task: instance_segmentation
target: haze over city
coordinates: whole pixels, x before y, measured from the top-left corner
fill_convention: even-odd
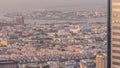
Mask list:
[[[107,1],[105,0],[0,0],[0,12],[6,12],[10,11],[8,12],[12,11],[10,12],[15,11],[23,11],[30,10],[34,10],[42,8],[46,8],[57,9],[70,9],[68,10],[77,9],[100,9],[102,6],[102,8],[107,6],[106,5]]]

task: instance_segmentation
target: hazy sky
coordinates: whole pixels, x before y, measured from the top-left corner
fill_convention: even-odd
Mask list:
[[[101,4],[101,5],[106,3],[107,0],[0,0],[0,6],[6,7],[10,7],[13,6],[11,7],[15,6],[19,6],[17,7],[22,6],[39,6],[43,7],[46,6],[44,7],[49,6],[54,6],[67,5],[85,5],[90,4],[88,5],[97,4]]]
[[[22,9],[26,10],[24,9],[28,10],[26,9],[39,8],[45,8],[54,7],[52,8],[56,7],[55,8],[59,7],[57,8],[62,7],[84,7],[95,6],[99,6],[103,7],[103,6],[107,5],[107,0],[0,0],[0,11],[15,10]]]

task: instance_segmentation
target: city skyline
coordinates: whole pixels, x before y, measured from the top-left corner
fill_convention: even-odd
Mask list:
[[[0,0],[0,64],[1,62],[0,68],[53,68],[106,68],[107,62],[107,26],[107,0],[10,0],[12,1],[4,0]]]

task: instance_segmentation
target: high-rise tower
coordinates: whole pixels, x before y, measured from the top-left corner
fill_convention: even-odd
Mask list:
[[[119,68],[120,66],[120,0],[111,0],[111,42],[107,42],[110,43],[111,43],[111,68]]]

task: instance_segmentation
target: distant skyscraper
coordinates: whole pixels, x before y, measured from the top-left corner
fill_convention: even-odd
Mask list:
[[[24,17],[22,16],[14,16],[13,19],[13,23],[24,24]]]
[[[112,0],[112,5],[111,3],[112,7],[111,5],[112,10],[111,13],[112,14],[111,19],[111,68],[120,68],[120,0]],[[108,63],[109,63],[109,62],[108,61]]]
[[[99,54],[97,55],[96,56],[96,68],[106,68],[107,66],[106,67],[107,62],[107,58],[106,54]]]

